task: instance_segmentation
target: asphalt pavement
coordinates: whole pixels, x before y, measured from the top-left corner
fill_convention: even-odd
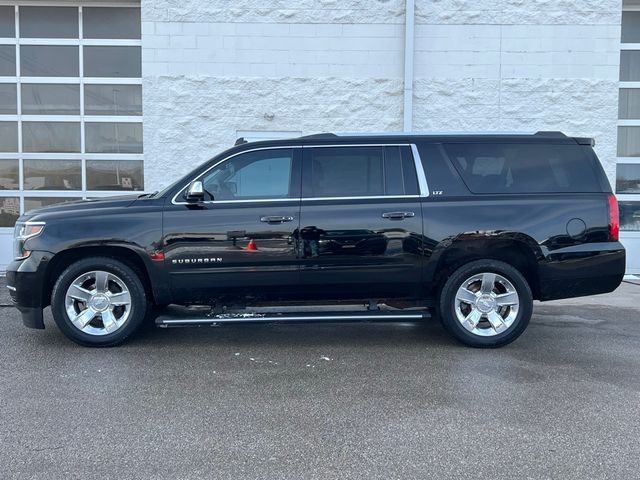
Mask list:
[[[526,333],[514,343],[499,350],[477,350],[461,346],[450,339],[436,321],[423,324],[245,325],[184,329],[147,329],[120,348],[86,349],[71,343],[57,330],[47,310],[45,331],[26,330],[13,307],[0,307],[0,479],[183,478],[294,479],[557,478],[639,478],[640,467],[640,286],[626,283],[615,294],[535,305],[535,314]]]

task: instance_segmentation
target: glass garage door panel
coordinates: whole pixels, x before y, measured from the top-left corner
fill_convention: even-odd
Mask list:
[[[82,190],[82,169],[80,160],[40,160],[24,159],[24,190]]]
[[[15,46],[11,45],[0,45],[0,76],[16,76],[16,50]]]
[[[49,77],[78,77],[79,73],[79,47],[75,46],[57,45],[26,45],[20,47],[21,63],[20,67],[21,75],[26,77],[30,76]]]
[[[620,218],[620,227],[621,231],[640,231],[640,202],[630,202],[622,201],[619,202]]]
[[[53,115],[80,115],[80,86],[77,84],[23,84],[21,88],[22,114]]]
[[[640,193],[640,164],[628,164],[618,163],[616,170],[616,192],[620,194],[630,194],[628,193],[636,194]]]
[[[15,38],[15,8],[12,6],[0,6],[0,38]]]
[[[91,190],[142,190],[143,182],[143,166],[142,161],[116,161],[96,160],[94,161],[87,161],[87,188]]]
[[[136,78],[141,76],[141,48],[134,46],[88,46],[84,48],[84,75],[87,77],[117,77]]]
[[[97,84],[93,85],[89,84],[85,86],[84,98],[85,106],[85,115],[124,115],[133,116],[142,115],[142,85]]]
[[[20,201],[19,197],[6,197],[0,196],[0,227],[13,227],[16,221],[20,214]]]
[[[15,84],[4,83],[0,83],[0,114],[17,114],[17,90]]]
[[[5,121],[0,121],[0,152],[17,152],[18,129],[17,122]]]
[[[138,123],[118,123],[97,122],[93,123],[86,123],[85,127],[86,137],[86,151],[93,153],[142,153],[142,124]]]
[[[21,6],[19,11],[20,25],[20,38],[78,38],[79,34],[78,13],[78,9],[74,7],[44,6]]]
[[[0,190],[14,190],[19,188],[19,161],[16,159],[0,159]]]
[[[74,152],[80,152],[80,124],[73,122],[23,122],[22,128],[23,132],[23,152],[61,152],[65,153]]]
[[[97,7],[85,7],[83,10],[83,37],[89,39],[141,39],[141,25],[140,10],[129,8]]]

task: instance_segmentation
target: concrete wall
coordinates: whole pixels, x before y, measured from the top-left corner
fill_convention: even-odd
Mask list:
[[[404,0],[300,0],[238,0],[231,8],[222,0],[142,0],[146,189],[154,189],[233,144],[238,130],[298,130],[308,134],[321,131],[401,131],[404,30]],[[414,130],[562,130],[571,135],[595,136],[599,155],[612,181],[615,169],[619,49],[621,4],[616,0],[416,0],[416,17],[414,98]]]

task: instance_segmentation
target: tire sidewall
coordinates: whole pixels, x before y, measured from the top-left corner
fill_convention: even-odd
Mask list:
[[[81,345],[102,347],[113,346],[122,342],[139,328],[146,316],[148,309],[148,303],[143,285],[137,273],[127,265],[115,259],[104,257],[81,260],[69,266],[58,278],[52,292],[51,308],[54,320],[60,329],[68,338]],[[84,273],[96,270],[101,270],[114,274],[122,280],[129,290],[131,297],[131,310],[128,318],[123,326],[115,332],[104,335],[91,335],[83,332],[76,328],[67,316],[65,299],[68,288],[75,279]]]
[[[494,260],[477,260],[461,266],[446,281],[441,291],[439,301],[438,310],[442,324],[454,337],[466,345],[482,348],[498,347],[510,343],[520,336],[527,327],[532,314],[533,302],[531,290],[524,276],[515,268],[503,262]],[[517,315],[513,323],[506,331],[494,336],[485,337],[473,334],[464,328],[457,319],[455,310],[456,306],[455,299],[457,292],[462,283],[473,275],[486,272],[500,274],[512,283],[518,294],[520,303]]]

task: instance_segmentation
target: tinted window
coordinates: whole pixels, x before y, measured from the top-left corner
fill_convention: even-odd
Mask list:
[[[275,149],[263,151],[250,152],[236,156],[211,170],[202,179],[206,192],[216,200],[269,199],[298,197],[296,193],[291,191],[293,163],[293,149]]]
[[[310,168],[311,174],[310,197],[341,197],[364,196],[384,196],[383,153],[383,147],[329,147],[311,149]]]
[[[592,161],[580,145],[521,144],[483,144],[461,143],[460,144],[443,144],[444,149],[470,190],[475,193],[527,193],[550,192],[599,192],[601,188]]]
[[[386,195],[415,195],[419,194],[419,190],[413,157],[409,147],[388,146],[384,148],[384,178],[385,186],[384,190]]]

